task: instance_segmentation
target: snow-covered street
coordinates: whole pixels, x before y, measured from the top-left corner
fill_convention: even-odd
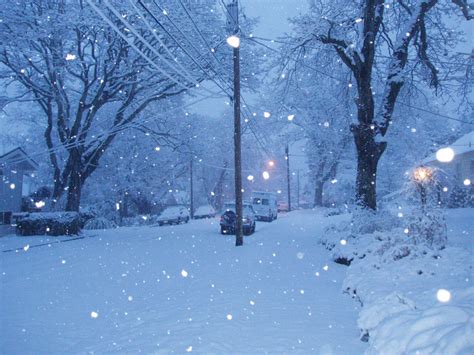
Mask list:
[[[341,284],[347,268],[330,262],[328,252],[316,242],[327,222],[342,217],[324,218],[321,212],[300,211],[284,215],[273,223],[258,223],[256,234],[246,238],[244,248],[234,248],[234,237],[219,235],[217,219],[193,221],[189,224],[169,227],[136,227],[96,232],[88,231],[85,238],[66,243],[53,243],[64,238],[48,238],[53,244],[34,248],[32,246],[46,242],[46,238],[5,237],[0,240],[2,250],[27,247],[17,252],[1,252],[1,307],[2,321],[0,353],[37,353],[93,351],[134,352],[236,352],[241,353],[298,351],[347,354],[363,352],[367,344],[360,342],[357,326],[358,307],[356,302],[341,292]]]

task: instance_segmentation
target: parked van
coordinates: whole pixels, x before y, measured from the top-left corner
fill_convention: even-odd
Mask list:
[[[277,215],[278,211],[277,206],[277,197],[275,193],[265,192],[253,192],[252,197],[252,205],[254,210],[256,214],[257,220],[269,221],[270,222],[277,219]]]

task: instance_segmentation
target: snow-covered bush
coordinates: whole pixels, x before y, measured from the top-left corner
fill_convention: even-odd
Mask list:
[[[453,208],[457,208],[474,207],[474,189],[472,186],[468,186],[462,187],[457,186],[453,188],[453,189],[449,197],[448,203],[448,207]]]
[[[445,248],[447,241],[447,229],[443,211],[440,209],[431,209],[429,210],[415,212],[411,217],[410,215],[408,227],[406,230],[407,234],[412,237],[414,243],[418,245],[423,244],[431,248],[437,249],[441,249]]]
[[[53,236],[77,234],[80,232],[82,224],[80,214],[76,212],[47,212],[43,213],[32,213],[20,219],[17,224],[17,233],[24,236],[37,235],[49,235]]]
[[[88,220],[84,225],[84,229],[89,230],[102,230],[116,228],[116,226],[115,222],[109,220],[103,217],[96,217],[98,218],[93,218]]]

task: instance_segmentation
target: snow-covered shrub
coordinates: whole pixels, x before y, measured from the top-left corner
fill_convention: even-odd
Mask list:
[[[409,223],[406,231],[408,235],[412,237],[414,243],[418,245],[423,244],[431,248],[437,249],[441,249],[445,248],[447,241],[447,228],[443,212],[441,209],[431,209],[429,210],[416,212],[411,216],[409,218]]]
[[[462,187],[457,186],[453,188],[453,189],[449,197],[448,203],[448,207],[453,208],[459,208],[474,207],[474,189],[472,186],[468,186]]]
[[[370,234],[379,231],[379,232],[388,231],[394,228],[399,227],[401,223],[400,219],[392,214],[388,210],[382,209],[375,211],[363,208],[358,208],[354,210],[351,223],[351,232],[354,236],[358,236],[366,234]]]
[[[377,238],[381,241],[390,230],[401,226],[400,218],[394,216],[387,210],[382,210],[375,212],[362,209],[356,209],[349,220],[340,221],[336,224],[331,225],[325,229],[324,236],[320,238],[319,243],[332,252],[332,259],[337,263],[345,265],[350,265],[353,260],[362,258],[373,251],[368,247],[372,243],[372,239]]]
[[[17,224],[17,233],[24,236],[37,235],[49,235],[53,236],[77,234],[80,232],[82,224],[80,214],[76,212],[47,212],[43,213],[32,213],[20,219]]]
[[[92,210],[86,210],[82,211],[81,209],[80,214],[81,222],[83,227],[83,229],[87,222],[95,218],[96,218],[97,214]]]
[[[84,229],[89,230],[102,230],[116,228],[116,226],[115,222],[109,220],[103,217],[96,217],[98,218],[93,218],[88,220],[84,225]]]

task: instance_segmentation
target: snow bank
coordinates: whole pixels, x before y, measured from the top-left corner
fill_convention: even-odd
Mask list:
[[[465,290],[453,291],[453,298],[450,304],[440,304],[422,311],[415,309],[401,312],[391,317],[387,317],[372,334],[373,340],[369,349],[366,353],[371,354],[428,353],[453,354],[462,353],[474,353],[474,287]]]
[[[448,226],[451,233],[447,241],[443,214],[438,211],[427,216],[421,223],[417,214],[392,216],[385,212],[375,215],[366,214],[361,218],[360,211],[326,229],[325,236],[320,241],[331,253],[335,262],[350,264],[342,289],[354,298],[363,306],[359,314],[358,325],[361,331],[361,339],[369,342],[368,354],[382,353],[393,354],[418,352],[425,353],[471,353],[474,349],[474,288],[472,282],[472,238],[468,238],[473,229],[472,208],[463,218]]]

